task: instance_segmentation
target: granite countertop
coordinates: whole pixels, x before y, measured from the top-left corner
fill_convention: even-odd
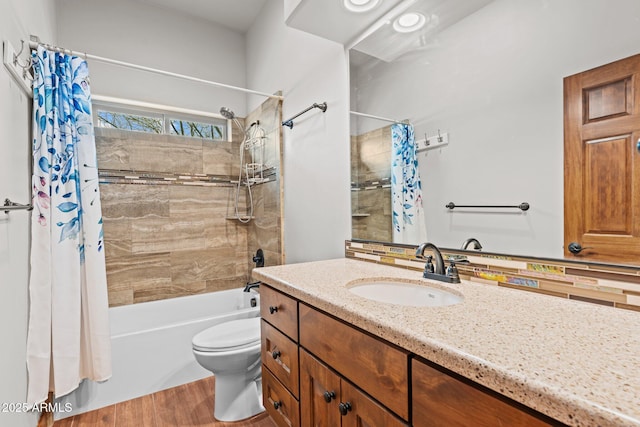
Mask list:
[[[467,281],[457,284],[448,284],[422,279],[420,272],[345,258],[254,269],[252,276],[298,299],[442,366],[566,424],[577,426],[640,426],[640,313]],[[421,281],[432,286],[450,290],[464,297],[463,303],[444,307],[409,307],[377,302],[356,296],[346,290],[354,282],[381,278],[391,278],[402,281]]]

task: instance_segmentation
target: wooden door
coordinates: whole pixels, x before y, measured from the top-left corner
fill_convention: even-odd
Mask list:
[[[565,256],[589,260],[633,263],[637,264],[640,258],[640,54],[632,57],[564,78],[564,246]]]
[[[335,427],[340,426],[340,414],[338,409],[338,405],[340,392],[340,378],[328,368],[304,350],[300,348],[300,391],[301,425],[311,427]]]

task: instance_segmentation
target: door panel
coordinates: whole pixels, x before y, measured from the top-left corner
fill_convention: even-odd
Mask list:
[[[588,260],[637,263],[640,253],[640,154],[638,150],[640,131],[640,54],[604,66],[564,78],[564,128],[565,132],[564,151],[564,218],[565,256]],[[578,243],[583,249],[578,253],[569,252],[571,242]]]
[[[631,148],[631,135],[626,135],[589,141],[585,141],[585,199],[584,203],[585,213],[585,219],[584,232],[591,234],[604,234],[608,233],[628,235],[632,234],[631,225],[632,208],[631,201],[631,190],[632,180],[630,159],[633,153],[627,153]]]
[[[623,79],[594,87],[585,89],[583,93],[584,97],[585,113],[585,123],[619,116],[632,114],[633,105],[631,96],[632,92],[632,79],[628,77]]]
[[[300,349],[300,391],[301,413],[301,422],[303,426],[324,427],[333,427],[340,426],[340,415],[338,409],[338,401],[340,393],[340,378],[303,349]]]

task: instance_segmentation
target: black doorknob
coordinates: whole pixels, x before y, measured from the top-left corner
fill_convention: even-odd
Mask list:
[[[273,406],[277,411],[282,405],[283,404],[279,401],[275,401],[273,402]]]
[[[278,311],[278,307],[276,306],[270,306],[269,309],[270,314],[273,314],[277,312]]]
[[[338,406],[340,414],[345,417],[350,410],[351,412],[352,406],[349,402],[341,402]]]
[[[568,246],[568,249],[571,253],[576,254],[580,253],[583,249],[582,247],[579,243],[575,242],[571,242]]]
[[[281,356],[281,352],[277,350],[274,350],[272,353],[272,355],[273,359],[277,359]]]
[[[575,242],[571,242],[568,246],[568,250],[573,254],[578,254],[582,251],[586,249],[592,249],[589,247],[582,247],[580,243]]]

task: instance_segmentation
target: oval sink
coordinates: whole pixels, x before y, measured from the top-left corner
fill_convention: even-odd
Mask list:
[[[347,288],[350,292],[361,297],[375,301],[406,306],[427,307],[436,307],[453,305],[462,302],[464,298],[461,296],[448,291],[423,284],[419,284],[393,281],[377,280],[371,282],[357,283]]]

